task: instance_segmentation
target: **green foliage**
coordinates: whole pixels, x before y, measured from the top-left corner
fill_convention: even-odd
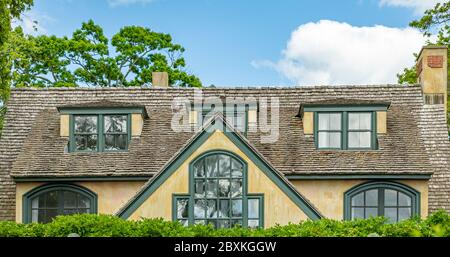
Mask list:
[[[438,26],[445,25],[441,31],[448,30],[448,21],[450,21],[450,1],[443,3],[437,3],[433,9],[426,10],[423,17],[421,19],[412,21],[409,25],[412,27],[420,29],[423,32],[428,36],[431,36],[432,29]]]
[[[450,237],[450,215],[441,210],[424,219],[417,217],[394,224],[388,223],[384,217],[378,217],[365,220],[345,221],[326,219],[315,221],[306,220],[297,224],[279,225],[266,229],[247,229],[240,227],[228,229],[215,229],[211,226],[199,225],[184,227],[178,222],[166,221],[162,219],[143,219],[139,221],[127,221],[115,216],[107,215],[80,214],[68,216],[58,216],[51,223],[45,224],[34,223],[28,224],[20,224],[8,221],[0,222],[0,237],[65,237],[71,233],[75,233],[83,237],[364,237],[377,235],[385,237]]]
[[[398,82],[398,83],[403,84],[416,84],[417,82],[417,75],[415,67],[410,67],[412,68],[404,68],[403,73],[397,74]]]
[[[6,44],[10,37],[11,27],[11,21],[14,19],[20,19],[21,14],[26,11],[30,9],[33,4],[33,0],[0,0],[0,107],[2,108],[7,99],[9,95],[11,64],[10,58],[9,58],[3,54],[6,50]],[[3,125],[3,116],[2,111],[0,108],[0,133]]]
[[[21,14],[25,11],[29,10],[33,4],[34,0],[0,0],[0,48],[7,41],[9,33],[11,29],[11,19],[20,19]]]
[[[0,55],[10,59],[12,64],[12,87],[26,87],[75,86],[79,84],[107,87],[118,86],[135,86],[148,85],[152,80],[152,71],[166,71],[169,75],[170,85],[200,87],[201,83],[197,77],[189,74],[184,70],[186,65],[182,54],[185,50],[182,46],[173,43],[170,35],[152,31],[148,28],[137,26],[128,26],[124,27],[112,37],[111,41],[105,36],[102,28],[91,20],[89,20],[73,33],[71,38],[42,35],[38,36],[25,35],[20,28],[14,30]],[[109,53],[111,48],[114,54]]]

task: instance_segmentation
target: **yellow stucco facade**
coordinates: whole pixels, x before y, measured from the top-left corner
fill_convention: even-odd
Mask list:
[[[303,124],[303,128],[305,136],[307,134],[313,134],[314,132],[314,113],[312,112],[304,112],[302,120]]]
[[[63,137],[69,137],[69,130],[70,132],[69,125],[69,118],[70,116],[66,114],[62,114],[61,116],[60,114],[60,136]]]
[[[141,114],[131,114],[131,135],[134,136],[140,136],[142,132],[143,126],[143,118]]]
[[[378,111],[376,112],[376,116],[377,122],[376,120],[377,129],[377,133],[380,134],[386,134],[387,132],[387,112],[385,111]]]
[[[189,194],[189,166],[191,162],[204,153],[215,150],[229,151],[240,157],[247,165],[247,190],[249,194],[264,194],[264,218],[263,222],[265,227],[271,227],[277,224],[283,225],[290,222],[297,223],[308,218],[296,203],[290,198],[239,148],[220,130],[215,130],[208,139],[195,149],[185,161],[127,218],[131,220],[138,220],[142,218],[163,218],[167,220],[172,220],[173,194]],[[356,179],[340,180],[336,179],[306,180],[297,179],[290,182],[302,196],[306,198],[324,217],[339,220],[344,219],[344,193],[353,187],[369,181]],[[73,184],[83,186],[98,195],[98,214],[114,214],[142,188],[144,181],[114,181],[106,182],[97,181],[93,182],[77,182]],[[428,215],[428,180],[400,180],[396,182],[415,188],[420,194],[420,212],[423,217]],[[22,196],[34,188],[46,184],[41,182],[19,182],[16,186],[16,222],[22,222]]]
[[[119,182],[78,182],[73,184],[85,187],[86,188],[97,194],[98,201],[97,208],[99,214],[114,214],[140,189],[145,182],[143,181],[121,181]],[[24,194],[37,187],[46,184],[41,182],[20,182],[16,184],[16,222],[22,222],[22,198]]]
[[[298,222],[308,218],[299,207],[269,178],[233,143],[220,131],[215,131],[206,142],[205,142],[192,153],[185,162],[181,164],[175,172],[148,198],[134,212],[128,219],[137,220],[143,217],[149,218],[162,217],[168,220],[172,220],[172,198],[173,194],[187,194],[189,189],[189,165],[195,158],[204,153],[213,150],[224,150],[232,152],[240,157],[247,163],[248,183],[248,193],[255,193],[264,194],[264,227],[270,227],[279,224],[286,224],[290,222]]]
[[[353,187],[369,181],[365,180],[293,180],[292,183],[300,193],[304,196],[327,218],[342,220],[344,217],[344,193]],[[420,204],[421,208],[420,212],[422,217],[426,217],[428,213],[428,182],[425,180],[400,180],[396,182],[412,187],[420,193]]]

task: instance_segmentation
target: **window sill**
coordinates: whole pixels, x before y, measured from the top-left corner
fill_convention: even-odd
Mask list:
[[[120,151],[78,151],[68,152],[68,154],[84,154],[88,155],[93,154],[102,154],[119,153],[129,153],[129,150],[122,150]]]
[[[328,149],[324,148],[320,148],[318,149],[316,148],[317,151],[328,152],[380,152],[380,150],[378,149],[370,149],[366,148],[356,149],[336,149],[332,148]]]

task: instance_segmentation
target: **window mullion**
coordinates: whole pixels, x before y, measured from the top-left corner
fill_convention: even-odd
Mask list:
[[[348,149],[348,113],[349,112],[345,111],[342,113],[341,136],[342,141],[341,144],[341,148],[345,150]]]
[[[319,128],[318,123],[319,125],[318,118],[318,112],[314,112],[313,117],[313,121],[314,141],[316,149],[320,148],[319,147],[318,141],[319,143],[318,134]]]
[[[378,189],[378,216],[383,216],[385,215],[384,210],[384,190],[386,189],[382,188],[380,189]]]
[[[127,140],[128,138],[127,143],[127,145],[126,146],[128,150],[129,141],[131,140],[131,128],[132,124],[130,123],[132,123],[131,114],[128,114],[127,117]]]
[[[58,195],[58,203],[57,201],[58,207],[57,205],[58,211],[58,215],[63,215],[64,211],[64,191],[60,190],[59,190],[57,191],[56,191]]]
[[[103,125],[104,127],[104,116],[105,115],[101,114],[98,117],[98,129],[97,138],[98,136],[97,144],[97,148],[99,152],[103,152],[104,150],[104,130]]]
[[[247,172],[246,174],[244,169],[242,176],[243,174],[242,181],[243,182],[242,189],[242,203],[243,207],[242,216],[243,227],[248,227],[248,200],[247,193],[248,195],[247,188]]]
[[[371,149],[376,149],[378,148],[377,141],[377,130],[376,132],[377,127],[377,123],[376,112],[374,111],[372,111],[371,120],[372,121],[371,128]]]
[[[189,188],[189,193],[188,212],[188,225],[194,225],[194,215],[195,195],[194,172],[190,172],[189,177],[190,175]],[[206,183],[204,186],[204,192],[206,188]],[[192,169],[192,168],[193,167],[189,168]]]
[[[75,139],[74,130],[75,132],[74,125],[75,127],[74,119],[74,115],[71,114],[69,117],[69,152],[74,152],[75,148]]]

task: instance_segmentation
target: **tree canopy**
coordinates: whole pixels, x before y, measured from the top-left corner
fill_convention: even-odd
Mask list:
[[[3,126],[3,117],[6,111],[6,110],[3,104],[9,96],[9,90],[11,75],[11,65],[10,58],[2,53],[6,52],[5,48],[10,35],[11,29],[11,21],[14,19],[20,19],[21,14],[26,11],[30,9],[33,5],[33,0],[0,0],[0,137]]]
[[[42,35],[37,36],[25,35],[20,28],[16,28],[12,33],[5,49],[12,62],[12,76],[11,87],[29,87],[74,86],[81,85],[107,87],[124,86],[134,86],[149,85],[152,80],[152,71],[166,71],[169,75],[169,84],[177,86],[201,87],[201,82],[196,76],[189,74],[185,71],[186,64],[182,54],[185,50],[181,45],[173,43],[170,35],[153,31],[148,28],[137,26],[128,26],[124,27],[110,39],[105,36],[102,28],[91,20],[83,23],[80,29],[75,30],[71,37],[61,37]]]

